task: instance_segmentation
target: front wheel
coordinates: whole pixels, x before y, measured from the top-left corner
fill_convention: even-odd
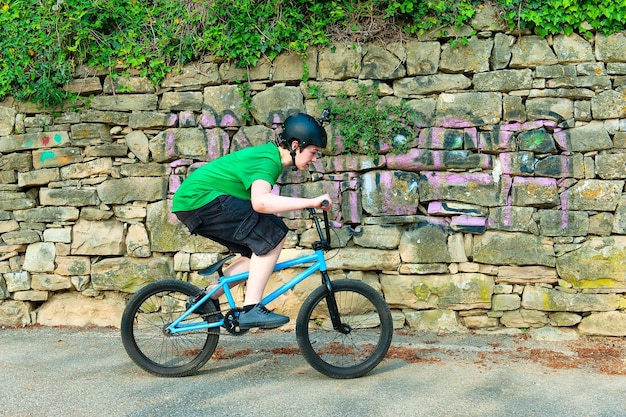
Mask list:
[[[328,290],[322,286],[313,291],[304,302],[298,316],[296,324],[296,333],[298,345],[303,356],[312,367],[326,376],[343,379],[360,377],[366,374],[379,364],[386,354],[391,342],[393,333],[393,323],[391,313],[382,296],[371,287],[360,281],[344,279],[331,282],[341,325],[336,330],[330,318],[327,298]]]
[[[131,359],[141,368],[157,376],[174,377],[191,375],[208,361],[216,348],[219,338],[219,327],[201,330],[170,334],[166,330],[169,325],[186,311],[189,298],[198,294],[201,290],[188,282],[177,280],[162,280],[151,283],[136,293],[128,303],[123,313],[121,323],[121,336],[124,348]],[[213,303],[207,302],[197,309],[201,314],[192,313],[183,323],[204,322],[212,323],[220,320]]]

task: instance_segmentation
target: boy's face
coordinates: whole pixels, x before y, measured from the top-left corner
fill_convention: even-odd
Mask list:
[[[300,170],[306,170],[309,168],[310,164],[317,161],[319,156],[320,151],[319,147],[312,145],[307,146],[307,147],[297,150],[296,155],[296,167]]]

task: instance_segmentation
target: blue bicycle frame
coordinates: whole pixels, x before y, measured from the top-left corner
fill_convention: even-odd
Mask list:
[[[319,235],[322,240],[313,244],[314,254],[300,256],[293,259],[281,262],[276,264],[273,270],[273,272],[312,262],[313,264],[303,271],[263,298],[261,302],[266,305],[291,289],[318,271],[321,271],[325,284],[329,287],[329,280],[327,276],[327,268],[326,261],[324,257],[324,249],[328,249],[330,239],[327,214],[324,212],[326,240],[323,239],[322,231],[318,219],[314,217],[315,224]],[[218,285],[207,293],[167,327],[166,331],[170,334],[175,334],[185,332],[219,327],[224,325],[224,319],[209,323],[205,321],[201,322],[187,323],[182,322],[201,305],[220,289],[223,289],[224,294],[231,309],[235,308],[236,304],[231,291],[230,284],[234,284],[246,280],[249,276],[249,271],[231,276],[221,276],[218,281]],[[315,214],[314,210],[310,209],[311,213]]]

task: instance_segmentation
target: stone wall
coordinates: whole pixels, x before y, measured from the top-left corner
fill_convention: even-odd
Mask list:
[[[404,98],[422,120],[419,137],[406,154],[382,154],[377,157],[341,153],[341,148],[323,157],[310,174],[286,172],[276,190],[283,194],[312,196],[328,190],[336,203],[333,218],[344,225],[336,231],[335,244],[344,247],[328,261],[333,276],[363,279],[380,289],[393,310],[396,326],[427,330],[558,328],[561,333],[626,336],[626,99],[626,34],[586,38],[576,35],[545,39],[530,35],[513,36],[493,22],[483,24],[466,45],[453,47],[444,39],[425,39],[387,44],[342,45],[310,51],[307,61],[310,81],[302,83],[303,65],[298,57],[284,54],[271,63],[263,62],[248,72],[252,102],[245,102],[237,85],[246,76],[243,70],[210,59],[188,66],[168,77],[157,90],[144,78],[80,70],[68,90],[82,94],[80,101],[46,113],[33,105],[7,100],[0,105],[0,323],[4,325],[117,325],[126,300],[133,292],[151,281],[175,276],[202,285],[205,281],[195,272],[217,260],[225,250],[201,237],[190,236],[170,212],[171,196],[189,171],[221,154],[270,140],[290,111],[320,113],[309,86],[322,87],[330,96],[339,91],[355,91],[359,82],[376,86],[382,99],[392,103]],[[285,218],[291,228],[285,257],[307,250],[314,238],[309,219],[299,213],[286,213]],[[302,298],[319,282],[315,279],[271,305],[294,318]],[[275,286],[290,273],[275,275],[270,286]]]

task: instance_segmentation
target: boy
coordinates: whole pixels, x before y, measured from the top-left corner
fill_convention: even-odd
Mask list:
[[[204,165],[189,175],[174,195],[172,210],[191,232],[211,239],[225,246],[231,251],[243,255],[223,272],[227,276],[249,271],[243,310],[239,317],[239,328],[246,329],[257,327],[267,329],[281,326],[289,322],[289,317],[271,312],[260,302],[266,285],[281,252],[288,229],[282,220],[273,213],[313,208],[331,210],[330,197],[326,194],[313,198],[297,198],[272,194],[272,188],[284,169],[291,166],[292,170],[306,170],[312,162],[317,161],[319,151],[327,146],[327,135],[320,123],[309,115],[300,113],[286,118],[278,142],[243,149],[219,158]],[[216,293],[214,302],[222,294]]]

